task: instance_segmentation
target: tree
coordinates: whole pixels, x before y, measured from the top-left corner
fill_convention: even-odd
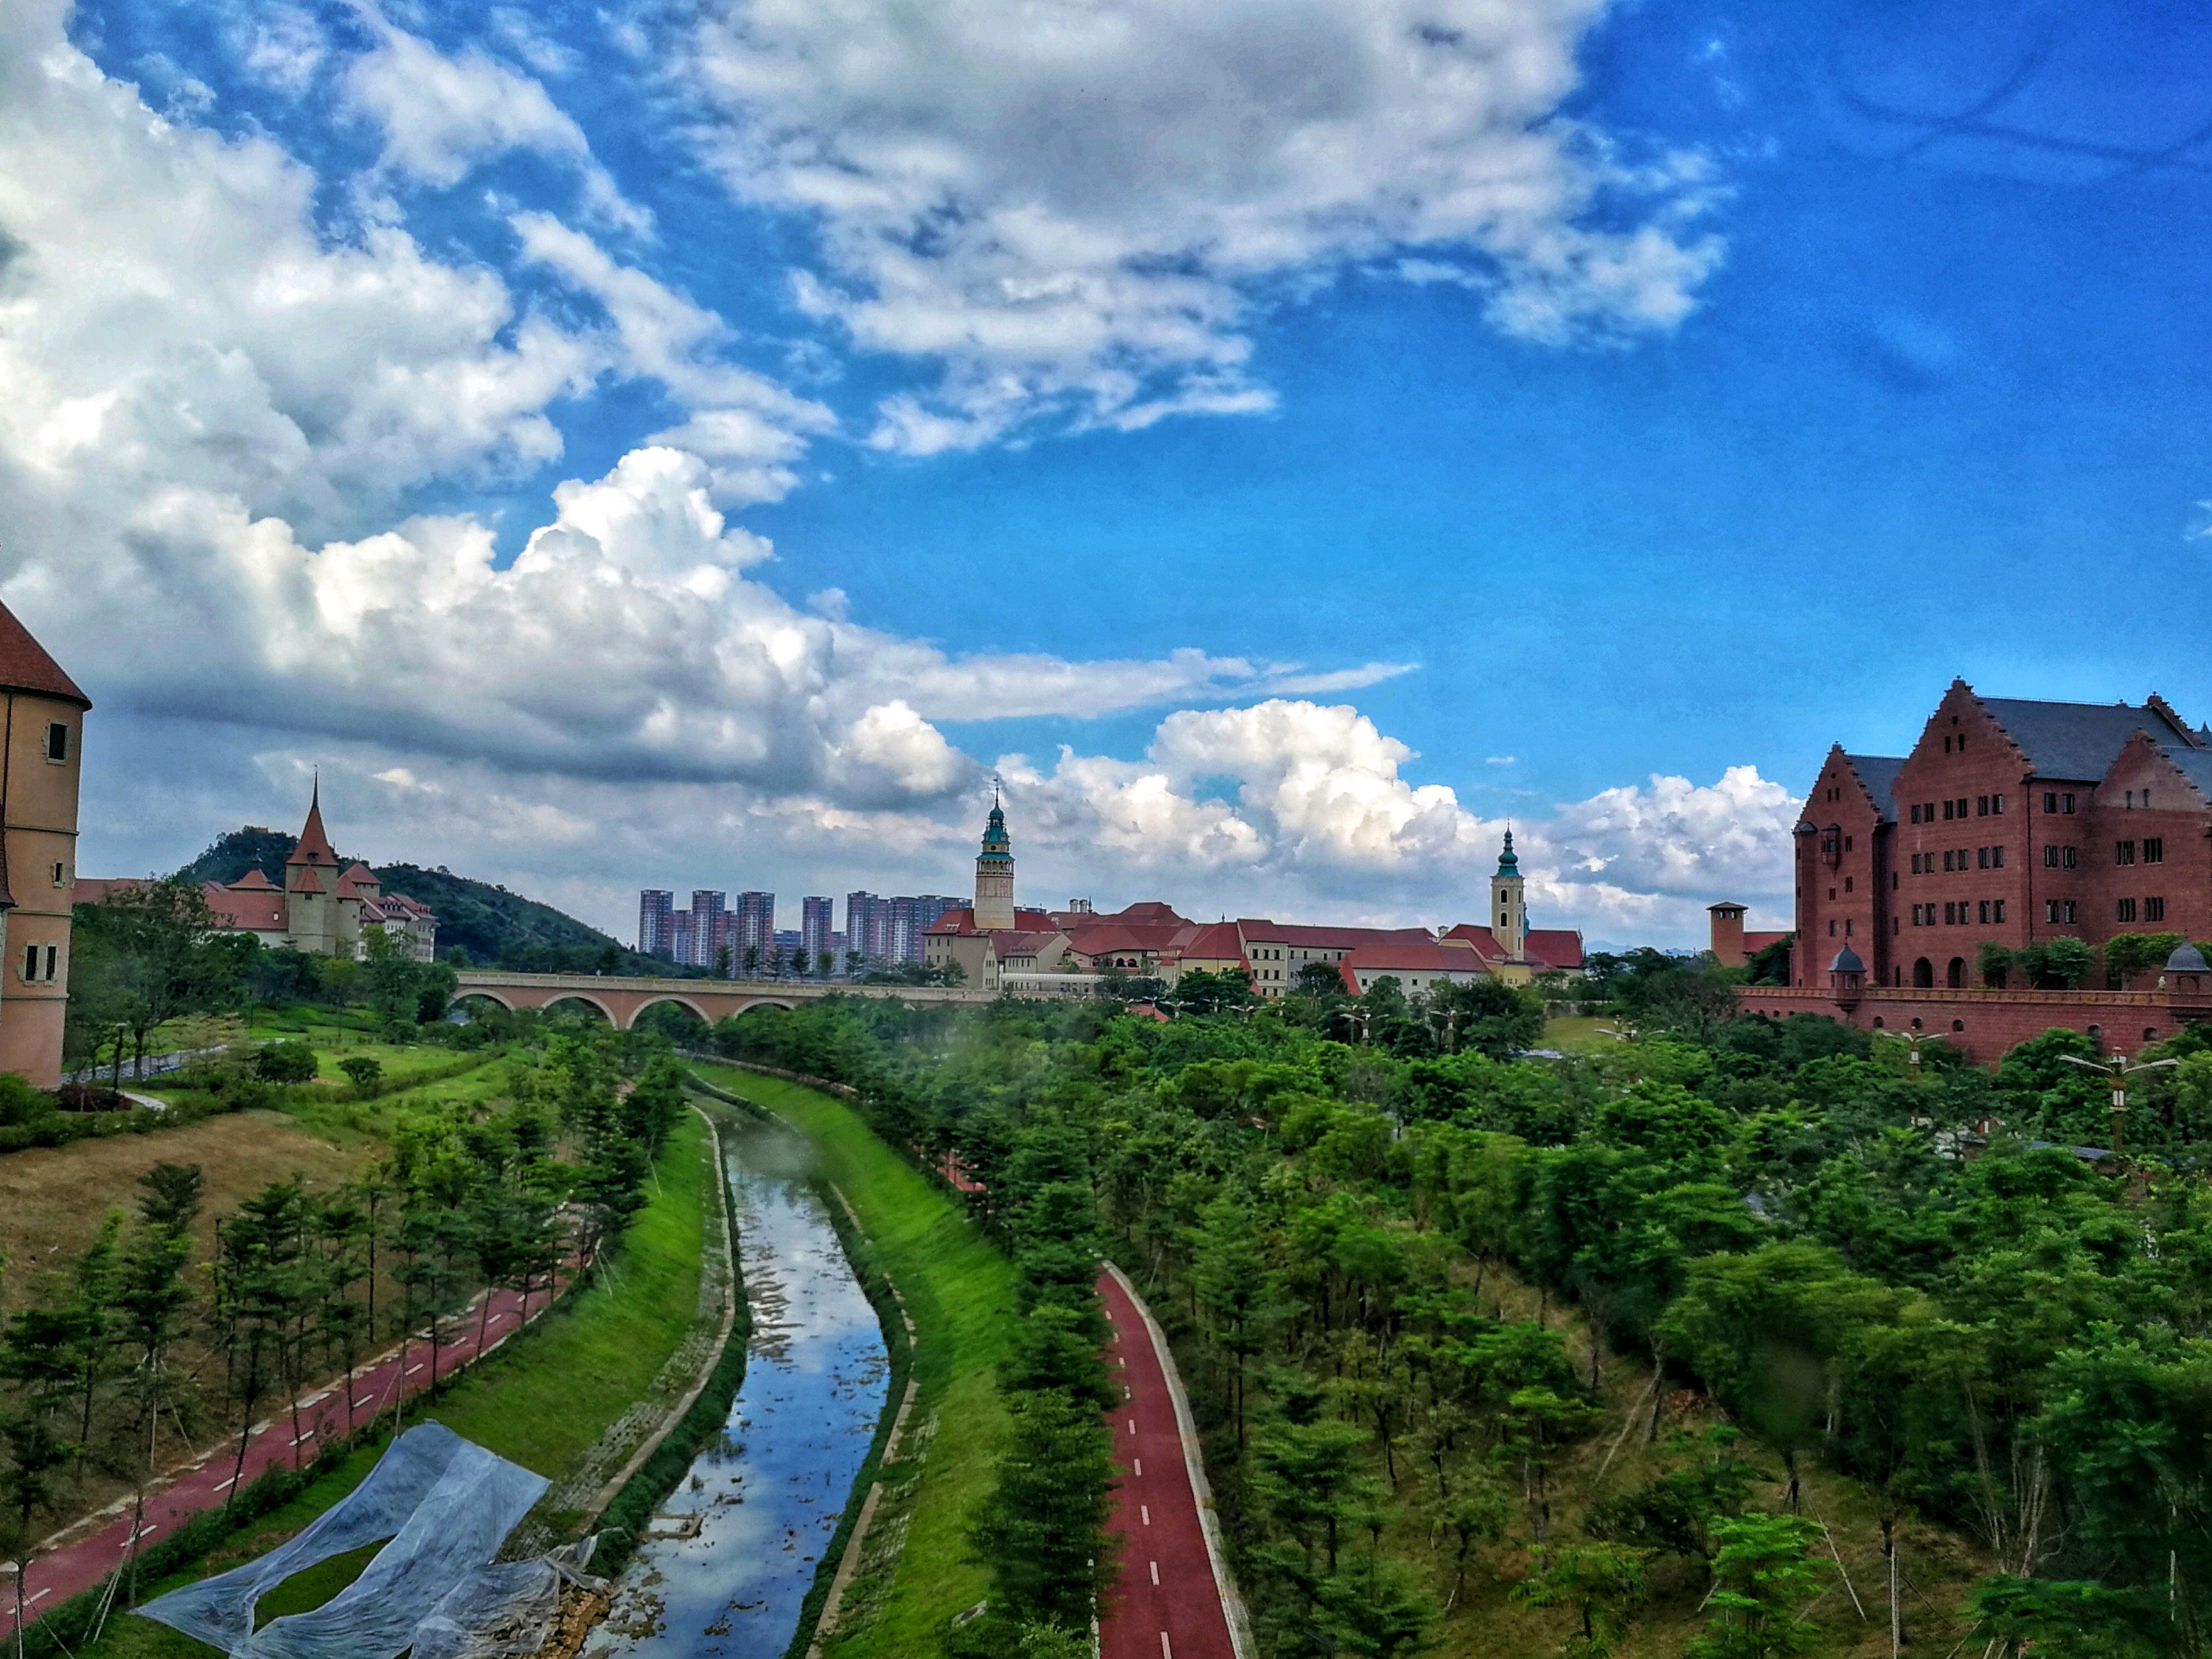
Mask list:
[[[1430,1012],[1447,1017],[1451,1047],[1477,1051],[1494,1060],[1504,1060],[1538,1045],[1545,1028],[1543,1006],[1534,996],[1487,974],[1472,981],[1438,986],[1429,1000]]]
[[[1018,1628],[1035,1622],[1086,1633],[1101,1592],[1113,1579],[1112,1549],[1106,1532],[1113,1468],[1109,1436],[1093,1404],[1055,1388],[1013,1393],[1007,1397],[1007,1435],[998,1461],[996,1482],[970,1532],[975,1554],[992,1570],[994,1614]]]
[[[1346,994],[1340,969],[1334,963],[1319,961],[1309,961],[1299,966],[1291,983],[1297,994],[1315,1000],[1327,1001],[1343,998]]]
[[[353,1055],[342,1059],[338,1063],[339,1070],[346,1076],[357,1090],[365,1095],[381,1079],[383,1071],[381,1062],[373,1055]]]
[[[65,1018],[76,1024],[66,1043],[73,1053],[88,1054],[107,1030],[131,1038],[142,1071],[146,1039],[155,1026],[183,1014],[232,1006],[243,988],[240,940],[220,934],[204,892],[193,884],[167,879],[112,889],[100,903],[75,907],[71,940],[71,1002]],[[122,1039],[118,1035],[115,1061],[119,1076]]]
[[[254,1073],[264,1081],[283,1084],[295,1084],[313,1081],[319,1067],[313,1048],[305,1042],[277,1042],[266,1043],[254,1052]]]
[[[1711,1565],[1716,1583],[1708,1604],[1715,1609],[1706,1632],[1689,1645],[1687,1659],[1778,1659],[1809,1651],[1818,1637],[1818,1627],[1796,1617],[1796,1610],[1808,1600],[1817,1583],[1807,1557],[1819,1528],[1798,1516],[1756,1515],[1715,1522],[1713,1529],[1718,1549]]]
[[[1245,1443],[1245,1376],[1247,1363],[1262,1350],[1264,1335],[1265,1261],[1259,1250],[1255,1223],[1246,1208],[1225,1195],[1206,1206],[1194,1245],[1189,1278],[1199,1298],[1214,1319],[1216,1344],[1231,1358],[1232,1370],[1232,1407],[1240,1455]]]
[[[1539,1553],[1534,1573],[1511,1589],[1513,1599],[1532,1607],[1570,1606],[1581,1616],[1580,1641],[1569,1644],[1567,1652],[1591,1659],[1610,1653],[1636,1609],[1649,1593],[1645,1552],[1615,1544],[1595,1543]]]

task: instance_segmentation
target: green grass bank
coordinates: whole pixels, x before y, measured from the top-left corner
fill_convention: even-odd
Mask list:
[[[969,1223],[957,1200],[876,1136],[849,1106],[817,1090],[732,1067],[698,1064],[702,1078],[775,1112],[809,1139],[824,1174],[854,1206],[915,1324],[914,1425],[934,1424],[934,1431],[896,1505],[908,1516],[903,1548],[878,1571],[855,1582],[848,1597],[848,1613],[826,1649],[836,1659],[900,1658],[935,1650],[951,1619],[985,1596],[988,1574],[970,1558],[965,1529],[972,1508],[988,1489],[1001,1416],[995,1370],[1006,1351],[1013,1320],[1014,1273],[1012,1264]]]

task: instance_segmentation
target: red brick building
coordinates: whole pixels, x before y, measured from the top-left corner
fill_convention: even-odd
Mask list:
[[[1835,954],[1848,944],[1864,962],[1870,986],[1963,989],[1984,985],[1976,966],[1978,947],[1990,940],[2014,949],[2064,936],[2098,945],[2118,933],[2173,931],[2201,938],[2212,933],[2212,732],[2190,726],[2157,696],[2138,707],[1982,698],[1960,679],[1951,686],[1906,757],[1854,756],[1833,748],[1810,793],[1796,835],[1795,987],[1818,986]]]
[[[2015,949],[2069,937],[2098,946],[2118,934],[2170,932],[2212,938],[2212,730],[2191,726],[2158,696],[2137,707],[1987,698],[1955,679],[1905,757],[1861,756],[1833,747],[1810,792],[1796,835],[1795,901],[1797,927],[1787,994],[1747,988],[1744,1006],[1840,1008],[1859,1024],[1942,1031],[1980,1054],[2057,1024],[2136,1042],[2172,1034],[2180,1013],[2158,987],[2106,988],[2101,980],[2070,994],[1990,982],[1977,964],[1985,942]],[[1863,995],[1841,996],[1833,970],[1846,949],[1863,969]]]

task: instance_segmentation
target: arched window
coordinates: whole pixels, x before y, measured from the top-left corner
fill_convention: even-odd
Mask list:
[[[1966,981],[1966,963],[1964,957],[1953,957],[1948,966],[1947,981],[1948,988],[1963,988]]]
[[[1874,1029],[1880,1030],[1884,1028],[1884,1018],[1878,1015],[1873,1018],[1872,1025]]]
[[[2155,1042],[2157,1038],[2157,1027],[2145,1027],[2142,1035],[2143,1040],[2147,1042]]]
[[[1913,970],[1913,983],[1916,988],[1930,988],[1934,984],[1933,968],[1929,959],[1923,957],[1916,961]]]
[[[1966,1028],[1962,1020],[1954,1019],[1952,1024],[1952,1030],[1955,1033],[1963,1033]]]

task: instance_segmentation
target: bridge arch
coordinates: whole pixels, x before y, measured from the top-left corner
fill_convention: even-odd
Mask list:
[[[478,999],[489,1002],[510,1012],[516,1011],[517,1004],[508,997],[495,990],[465,987],[457,992],[452,1000],[453,1006],[457,1007],[467,1001]]]
[[[635,1029],[641,1018],[651,1009],[665,1004],[686,1009],[710,1030],[716,1019],[690,996],[672,993],[653,994],[637,1005],[631,1012],[628,1028]]]
[[[576,1003],[585,1005],[598,1012],[614,1030],[624,1029],[613,1009],[599,997],[585,991],[564,988],[539,1005],[544,1015],[550,1016],[565,1004]]]

